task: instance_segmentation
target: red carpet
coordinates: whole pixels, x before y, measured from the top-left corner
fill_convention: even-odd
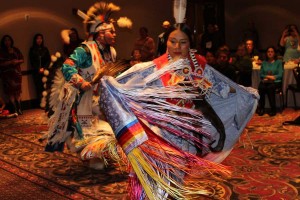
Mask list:
[[[300,126],[282,126],[282,122],[289,120],[294,120],[300,113],[290,109],[286,109],[282,114],[279,114],[275,117],[270,117],[267,115],[260,117],[256,115],[250,122],[246,128],[245,133],[228,158],[222,164],[233,166],[233,176],[225,182],[230,188],[232,193],[230,197],[226,195],[226,199],[252,199],[277,200],[281,199],[292,200],[299,199],[300,185]]]
[[[14,119],[4,119],[0,121],[0,199],[6,200],[13,199],[103,199],[126,199],[127,188],[127,174],[121,173],[117,168],[111,167],[103,171],[97,171],[89,169],[74,155],[67,153],[48,153],[43,151],[44,145],[37,141],[42,132],[47,130],[46,119],[42,110],[31,110],[23,112],[25,114]],[[266,115],[260,117],[256,115],[248,125],[243,135],[232,152],[223,164],[232,167],[233,175],[229,178],[225,179],[221,177],[217,180],[209,179],[200,181],[213,193],[210,198],[196,198],[200,199],[207,199],[254,200],[258,199],[269,200],[285,199],[290,200],[300,199],[299,195],[300,191],[300,126],[282,126],[283,121],[295,119],[300,113],[287,108],[283,113],[273,117]]]

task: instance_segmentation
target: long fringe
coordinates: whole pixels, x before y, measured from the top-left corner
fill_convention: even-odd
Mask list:
[[[201,111],[189,108],[181,107],[170,103],[165,100],[167,98],[179,98],[183,100],[187,100],[196,99],[198,96],[197,90],[196,92],[193,87],[179,86],[168,86],[170,87],[155,86],[144,88],[134,88],[128,85],[124,87],[113,79],[109,79],[110,84],[122,94],[123,102],[127,102],[127,105],[130,109],[139,119],[143,119],[153,124],[172,132],[175,135],[189,140],[197,146],[202,147],[208,151],[209,145],[202,142],[198,138],[202,136],[210,139],[210,134],[202,127],[211,126],[211,125],[208,121],[203,119],[203,115]],[[179,127],[187,131],[176,131]],[[199,136],[199,137],[192,136],[194,135]],[[180,115],[176,114],[180,112]]]
[[[228,176],[230,173],[228,169],[224,166],[201,159],[196,156],[182,151],[171,145],[166,141],[157,136],[148,128],[144,124],[144,128],[149,137],[149,140],[133,150],[127,156],[148,198],[155,200],[163,199],[159,192],[161,190],[168,194],[176,199],[188,199],[195,195],[209,195],[209,191],[206,190],[204,186],[197,184],[197,182],[188,182],[194,186],[192,187],[187,187],[184,178],[187,173],[191,177],[204,178],[208,176],[211,176],[216,173],[222,174]],[[134,191],[131,195],[135,195],[135,198],[139,199],[142,193],[138,190],[138,192]],[[136,185],[136,190],[139,187],[134,183],[130,185]]]
[[[125,84],[120,84],[114,79],[110,77],[104,77],[102,80],[102,86],[108,90],[110,95],[118,101],[122,105],[124,110],[134,114],[138,119],[140,124],[148,139],[137,145],[127,153],[127,157],[137,177],[131,175],[131,199],[140,200],[145,194],[149,200],[159,200],[164,199],[169,195],[176,199],[189,199],[191,195],[208,195],[209,193],[203,186],[195,183],[192,188],[187,186],[184,180],[185,174],[191,177],[204,178],[220,172],[225,175],[231,174],[226,167],[202,159],[190,153],[183,151],[157,135],[147,126],[141,121],[144,120],[154,124],[161,128],[165,128],[173,134],[186,138],[192,142],[198,143],[202,142],[192,135],[195,133],[209,138],[209,134],[203,131],[203,126],[210,125],[203,118],[202,113],[193,109],[180,107],[169,103],[164,100],[167,98],[177,98],[185,100],[192,100],[197,98],[199,93],[191,85],[187,86],[172,86],[168,87],[160,86],[149,86],[154,81],[163,75],[173,70],[182,69],[184,66],[184,62],[179,60],[156,71],[143,79],[138,83],[134,81],[129,81]],[[168,129],[162,125],[174,123]],[[182,117],[175,113],[183,113]],[[175,131],[181,129],[186,131]],[[137,74],[135,78],[139,77]]]

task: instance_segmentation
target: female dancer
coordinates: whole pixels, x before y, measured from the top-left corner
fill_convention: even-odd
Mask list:
[[[189,168],[195,166],[202,170],[221,170],[217,166],[192,155],[197,154],[209,161],[220,162],[228,155],[247,123],[255,112],[258,96],[256,90],[239,86],[206,64],[205,59],[190,50],[191,40],[191,34],[186,24],[177,24],[175,29],[169,35],[167,45],[167,53],[156,59],[151,63],[141,63],[134,66],[115,79],[111,77],[103,77],[101,81],[102,87],[100,104],[108,121],[111,126],[120,145],[123,149],[133,168],[138,180],[132,182],[141,184],[143,189],[139,193],[136,186],[133,194],[138,194],[136,198],[146,195],[150,198],[160,199],[170,195],[176,198],[185,198],[187,193],[193,193],[196,187],[189,190],[180,184]],[[177,187],[172,187],[173,183]]]

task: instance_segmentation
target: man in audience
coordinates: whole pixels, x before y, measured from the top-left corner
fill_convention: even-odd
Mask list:
[[[253,40],[249,39],[245,41],[247,52],[248,56],[252,59],[254,59],[256,55],[257,57],[258,55],[258,59],[255,59],[261,61],[262,59],[262,57],[260,53],[256,48],[254,45],[254,44]]]
[[[228,47],[222,47],[218,49],[216,53],[216,65],[213,67],[217,70],[224,75],[229,78],[233,81],[236,82],[237,76],[235,67],[229,62],[230,60],[230,52]]]
[[[141,27],[139,30],[140,37],[135,41],[134,45],[134,49],[136,49],[140,50],[141,54],[141,60],[142,62],[149,61],[153,60],[155,55],[155,43],[153,39],[148,34],[148,29],[145,27]]]
[[[247,54],[246,45],[243,43],[242,43],[238,45],[237,50],[233,59],[232,63],[238,72],[237,77],[237,83],[238,83],[244,86],[249,87],[252,85],[252,61],[248,55]]]
[[[158,37],[158,43],[157,52],[156,56],[160,56],[164,54],[166,51],[167,37],[165,33],[166,33],[166,32],[170,27],[170,22],[168,21],[164,21],[162,25],[162,26],[164,30]]]
[[[217,27],[214,23],[208,23],[206,27],[206,29],[204,33],[200,36],[199,40],[200,40],[199,44],[200,44],[199,50],[200,54],[204,54],[207,50],[211,51],[215,53],[219,47],[221,47],[224,43],[224,39],[221,33]]]

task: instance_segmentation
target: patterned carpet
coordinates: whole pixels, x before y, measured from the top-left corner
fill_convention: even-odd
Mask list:
[[[115,165],[103,171],[98,171],[90,169],[74,155],[67,152],[63,153],[50,153],[44,152],[44,144],[39,143],[37,139],[47,130],[47,120],[43,110],[26,110],[23,115],[13,119],[4,119],[0,121],[0,199],[6,200],[31,199],[78,199],[125,200],[127,191],[127,174],[120,171]],[[293,120],[300,115],[300,111],[295,111],[287,108],[283,113],[273,117],[266,115],[260,117],[255,115],[248,125],[243,135],[228,158],[222,163],[231,167],[233,173],[230,178],[226,178],[199,180],[199,183],[203,183],[213,194],[210,198],[198,197],[199,199],[257,200],[255,199],[272,200],[282,199],[291,200],[300,199],[300,126],[282,126],[282,121]]]

